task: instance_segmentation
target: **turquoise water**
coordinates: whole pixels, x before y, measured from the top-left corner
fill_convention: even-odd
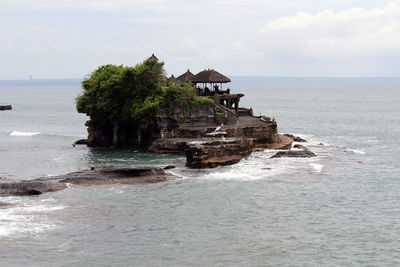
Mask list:
[[[239,79],[230,86],[233,91],[247,94],[240,104],[277,119],[280,132],[297,134],[310,141],[305,145],[319,156],[309,159],[269,159],[274,151],[258,152],[236,165],[207,170],[189,170],[184,167],[185,159],[181,156],[146,154],[128,150],[118,151],[71,146],[72,142],[87,135],[84,125],[87,117],[76,113],[73,103],[80,90],[78,85],[0,85],[0,102],[13,104],[13,111],[0,113],[0,177],[26,179],[48,175],[55,175],[92,167],[128,167],[148,165],[159,166],[173,164],[178,167],[170,171],[182,178],[175,181],[145,185],[114,185],[87,187],[73,187],[66,190],[33,197],[5,197],[0,201],[16,203],[14,208],[0,210],[0,266],[88,266],[188,266],[321,266],[387,266],[400,265],[400,151],[398,138],[400,134],[400,85],[399,81],[338,80],[304,80],[258,79],[252,82],[246,79]]]

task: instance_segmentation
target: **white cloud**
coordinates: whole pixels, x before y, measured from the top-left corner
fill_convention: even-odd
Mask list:
[[[273,50],[276,57],[286,54],[292,57],[307,58],[314,60],[336,59],[340,58],[351,59],[362,58],[364,59],[398,57],[400,54],[400,1],[396,1],[388,3],[385,7],[372,9],[354,8],[335,12],[331,10],[325,10],[314,14],[303,12],[299,13],[294,16],[286,16],[271,21],[261,28],[259,32],[262,39],[262,43],[267,45],[268,49]]]

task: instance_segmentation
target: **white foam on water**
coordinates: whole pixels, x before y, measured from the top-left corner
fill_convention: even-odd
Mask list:
[[[17,205],[6,209],[0,209],[0,237],[10,237],[28,234],[29,235],[33,235],[57,228],[56,222],[49,220],[47,215],[55,211],[61,210],[66,207],[58,204],[54,199],[42,199],[39,204],[31,204],[27,203],[22,199],[14,199],[14,201],[6,201]],[[13,200],[13,197],[8,199]]]
[[[310,165],[314,170],[315,172],[320,173],[322,170],[324,166],[324,165],[316,163],[310,163]]]
[[[365,151],[361,150],[355,149],[346,148],[347,151],[350,151],[354,153],[354,154],[358,154],[363,155],[365,154]]]
[[[273,176],[285,173],[290,173],[295,171],[296,167],[291,165],[290,160],[284,159],[280,159],[278,160],[269,158],[274,154],[274,151],[264,151],[262,152],[256,152],[246,160],[244,158],[240,163],[230,166],[220,167],[213,169],[208,173],[198,178],[205,179],[213,179],[234,180],[249,181],[256,180],[269,179]]]
[[[8,134],[11,136],[33,136],[41,134],[38,132],[24,132],[16,131],[12,131]]]

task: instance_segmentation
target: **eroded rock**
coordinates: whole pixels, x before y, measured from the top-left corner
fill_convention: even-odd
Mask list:
[[[225,139],[211,140],[201,141],[195,141],[188,143],[188,148],[185,153],[187,161],[186,164],[187,167],[199,169],[200,168],[212,168],[223,165],[229,165],[237,163],[242,159],[248,157],[251,153],[254,146],[254,139],[246,138],[247,139],[233,138],[229,138]]]
[[[307,142],[306,140],[300,137],[292,135],[293,134],[285,134],[283,135],[291,138],[296,142]]]
[[[76,141],[73,143],[74,148],[75,146],[76,145],[87,145],[88,144],[88,140],[86,139],[80,139]]]
[[[293,147],[301,150],[294,150],[280,151],[278,152],[270,158],[294,157],[303,158],[305,158],[316,157],[317,155],[304,146],[298,144]]]
[[[21,196],[38,195],[47,192],[57,191],[67,188],[67,184],[84,185],[84,186],[106,184],[120,183],[124,184],[147,183],[153,183],[166,181],[176,178],[173,176],[164,172],[163,168],[144,167],[142,168],[117,168],[93,170],[86,170],[53,177],[43,177],[31,180],[15,181],[0,181],[0,196]]]

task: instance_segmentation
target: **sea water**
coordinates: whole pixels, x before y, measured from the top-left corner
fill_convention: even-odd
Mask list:
[[[32,197],[2,197],[1,202],[15,203],[14,207],[0,209],[0,266],[7,266],[232,266],[320,266],[345,265],[387,266],[400,265],[400,151],[398,139],[400,135],[400,81],[387,79],[302,79],[233,77],[231,91],[245,93],[240,105],[253,108],[255,114],[262,114],[275,118],[280,132],[298,135],[308,140],[305,145],[319,156],[315,158],[292,158],[270,159],[275,151],[257,152],[235,165],[205,170],[186,170],[184,156],[141,153],[129,149],[123,150],[96,149],[71,145],[75,140],[86,137],[84,122],[89,118],[75,111],[74,100],[81,91],[78,82],[57,82],[33,84],[15,83],[1,83],[0,88],[0,103],[13,104],[13,111],[0,111],[0,178],[5,179],[31,179],[36,177],[57,175],[93,167],[132,167],[148,165],[161,167],[170,164],[178,167],[170,171],[181,179],[162,183],[137,185],[72,186],[65,190]]]

